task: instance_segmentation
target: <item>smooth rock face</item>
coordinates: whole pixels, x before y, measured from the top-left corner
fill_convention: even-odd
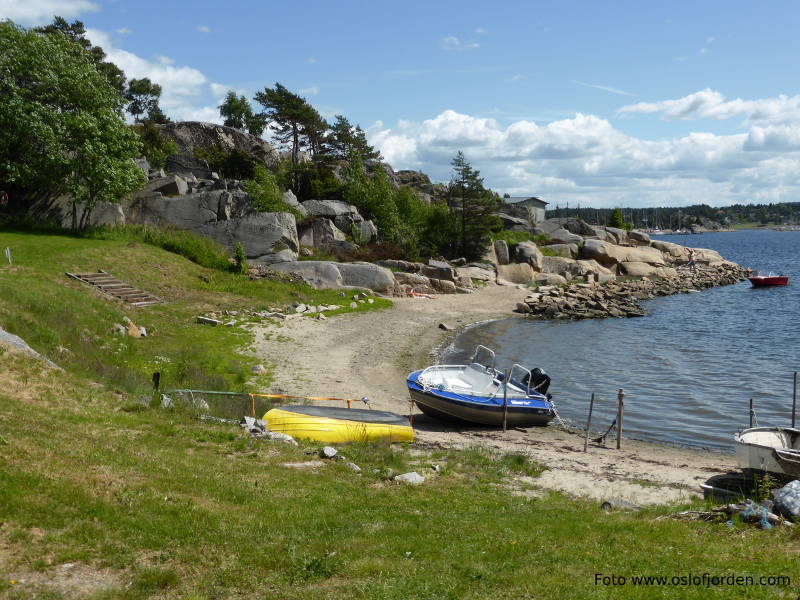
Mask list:
[[[543,259],[543,263],[542,272],[556,274],[565,277],[570,277],[575,269],[577,261],[570,258],[545,256]]]
[[[180,196],[185,195],[188,191],[188,185],[185,179],[175,174],[149,181],[143,189],[144,192],[159,192],[165,196]]]
[[[287,190],[282,197],[282,201],[286,204],[290,206],[304,216],[308,215],[308,212],[297,199],[295,195],[291,190]]]
[[[210,237],[230,249],[234,248],[237,242],[241,243],[248,259],[267,263],[293,261],[297,259],[299,246],[294,215],[287,213],[258,213],[253,215],[210,223],[197,232]]]
[[[515,258],[516,262],[529,264],[536,270],[541,270],[543,262],[543,255],[536,244],[532,242],[521,242],[516,246],[515,253]]]
[[[568,244],[551,244],[546,247],[556,256],[567,258],[571,258],[578,253],[578,245],[573,243]]]
[[[175,141],[181,154],[193,156],[195,149],[218,146],[227,152],[238,150],[244,152],[252,157],[268,166],[278,165],[279,157],[278,152],[267,142],[259,137],[238,130],[234,128],[205,122],[189,121],[166,124],[160,127],[160,132],[166,137]]]
[[[378,235],[378,229],[371,219],[358,222],[354,222],[351,228],[351,234],[358,244],[366,244],[376,239]]]
[[[516,264],[500,265],[497,266],[497,278],[516,284],[526,284],[531,282],[534,277],[534,271],[530,264],[524,263],[514,263]]]
[[[319,248],[329,248],[335,241],[346,241],[346,235],[335,226],[333,222],[326,218],[316,218],[309,224],[302,226],[298,229],[299,242],[301,245]]]
[[[510,261],[509,250],[507,243],[503,240],[496,240],[493,245],[498,265],[508,265]]]
[[[626,243],[628,240],[628,233],[626,230],[612,227],[605,227],[606,231],[614,235],[616,239],[618,244]]]
[[[545,273],[535,273],[532,282],[541,285],[561,285],[566,284],[566,279],[562,276],[557,274]]]
[[[387,269],[374,264],[361,262],[351,263],[339,263],[327,261],[294,261],[275,264],[273,268],[279,271],[297,273],[311,285],[317,289],[332,289],[353,287],[370,289],[376,292],[389,295],[394,293],[397,287],[397,283],[392,272]]]
[[[466,277],[471,280],[473,279],[481,281],[490,282],[495,280],[496,276],[494,271],[478,267],[464,266],[456,269],[456,274],[458,278]]]
[[[550,238],[562,244],[581,244],[584,238],[579,235],[574,234],[570,232],[565,229],[557,229],[549,234]]]
[[[650,237],[647,233],[639,231],[632,231],[628,233],[628,237],[632,240],[636,242],[640,245],[650,245],[651,241]]]
[[[663,254],[655,248],[649,247],[627,247],[619,246],[598,240],[586,240],[580,251],[581,258],[593,259],[605,266],[611,266],[623,262],[643,262],[657,266],[665,266]]]
[[[518,217],[503,213],[498,213],[497,215],[501,220],[503,224],[503,229],[513,231],[529,231],[531,228],[530,223],[527,219]]]
[[[211,171],[208,164],[205,160],[197,158],[190,154],[179,153],[168,157],[166,161],[166,171],[186,177],[191,176],[197,179],[211,179]]]

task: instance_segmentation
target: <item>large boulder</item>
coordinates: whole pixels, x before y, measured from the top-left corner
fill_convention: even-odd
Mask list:
[[[170,156],[166,160],[165,169],[167,172],[179,175],[183,177],[192,177],[205,180],[211,179],[212,173],[207,162],[190,154],[184,153],[180,153]]]
[[[657,266],[665,266],[664,256],[658,249],[650,247],[625,247],[612,244],[599,240],[586,240],[580,251],[581,258],[595,260],[606,267],[615,265],[624,262],[642,262]]]
[[[474,266],[465,266],[456,268],[456,277],[460,279],[465,277],[471,280],[486,282],[492,282],[496,280],[496,273],[492,270]]]
[[[151,192],[159,192],[165,196],[180,196],[185,195],[188,191],[188,182],[181,176],[172,174],[165,177],[157,178],[150,181],[146,184],[142,191],[146,193]]]
[[[551,244],[545,247],[555,256],[559,256],[567,258],[571,258],[578,254],[579,248],[577,244],[569,243],[571,244]]]
[[[328,219],[324,218],[317,218],[312,221],[298,228],[299,244],[317,248],[329,248],[335,245],[335,242],[346,240],[346,235],[336,227],[334,223]]]
[[[606,232],[612,234],[615,238],[617,244],[622,244],[627,243],[629,239],[627,231],[623,229],[611,227],[605,227]]]
[[[651,238],[647,233],[639,231],[630,231],[627,236],[634,242],[638,245],[643,245],[648,246],[651,242]]]
[[[526,263],[514,263],[516,264],[500,265],[497,266],[497,279],[517,284],[526,284],[532,282],[535,273],[532,267]]]
[[[500,219],[505,230],[516,231],[531,231],[530,221],[526,219],[499,212],[497,215]]]
[[[160,131],[163,136],[174,141],[179,149],[179,153],[188,156],[194,156],[196,149],[204,149],[216,146],[227,152],[238,150],[247,154],[259,162],[269,166],[274,166],[278,164],[279,154],[269,143],[257,136],[252,135],[234,128],[205,122],[183,121],[161,126]]]
[[[173,198],[165,198],[158,192],[137,192],[123,202],[128,221],[135,224],[169,226],[179,229],[198,231],[208,224],[244,215],[248,212],[249,197],[242,192],[231,193],[225,190],[212,190]]]
[[[271,263],[297,260],[299,247],[295,219],[291,213],[257,213],[248,216],[212,222],[197,231],[201,234],[210,237],[231,250],[240,242],[244,248],[247,258],[257,262]]]
[[[532,282],[538,285],[562,285],[567,283],[567,280],[562,276],[557,274],[551,273],[535,273]]]
[[[576,260],[576,274],[581,276],[589,274],[614,274],[613,270],[604,267],[594,260]]]
[[[287,190],[282,197],[282,201],[303,216],[307,216],[308,212],[297,199],[295,195],[291,190]]]
[[[370,220],[364,220],[359,222],[353,222],[350,233],[355,241],[360,244],[364,245],[376,239],[378,235],[378,230],[376,225]]]
[[[535,226],[543,233],[552,236],[552,233],[560,229],[563,229],[571,233],[582,236],[590,236],[595,235],[594,228],[583,220],[571,218],[554,218],[546,219]]]
[[[509,264],[510,260],[509,250],[507,242],[503,240],[494,240],[493,246],[498,265],[505,265]]]
[[[571,278],[577,269],[577,261],[573,259],[555,256],[544,256],[543,263],[542,272],[560,275],[566,278]]]
[[[532,242],[521,242],[516,245],[514,256],[517,263],[527,263],[531,265],[534,270],[540,271],[542,267],[542,263],[543,255],[536,244]]]
[[[394,294],[399,288],[392,272],[385,268],[371,263],[360,262],[348,263],[340,263],[325,261],[295,261],[281,263],[273,265],[276,270],[298,274],[311,285],[318,289],[331,289],[346,288],[369,289],[377,293],[388,295]]]
[[[619,265],[621,269],[626,275],[638,277],[676,277],[678,272],[674,269],[669,267],[657,267],[646,263],[638,262],[624,262]]]
[[[324,200],[310,199],[301,203],[304,209],[311,215],[318,217],[324,217],[332,220],[338,228],[348,234],[351,232],[354,223],[358,223],[364,220],[355,206],[349,204],[338,200]]]
[[[579,235],[572,233],[565,229],[561,228],[553,231],[549,234],[550,239],[561,244],[574,244],[579,245],[583,242],[583,238]]]

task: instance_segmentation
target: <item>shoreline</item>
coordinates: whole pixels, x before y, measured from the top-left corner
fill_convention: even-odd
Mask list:
[[[434,299],[396,298],[391,309],[365,313],[340,315],[326,320],[298,317],[278,323],[253,325],[253,354],[272,365],[276,377],[271,392],[354,398],[368,397],[372,408],[408,414],[410,403],[404,380],[408,372],[436,362],[444,348],[465,329],[484,321],[516,317],[510,310],[528,294],[530,290],[492,284],[471,294],[441,295]],[[527,483],[537,488],[557,490],[575,496],[601,500],[616,498],[639,504],[682,502],[703,496],[699,485],[713,476],[739,470],[733,455],[716,451],[624,438],[620,452],[610,438],[607,448],[590,442],[588,453],[583,452],[584,436],[555,426],[503,431],[442,423],[416,412],[414,416],[415,444],[425,447],[466,447],[478,444],[504,452],[523,452],[548,468],[540,477]],[[446,323],[450,330],[439,329],[439,323]]]

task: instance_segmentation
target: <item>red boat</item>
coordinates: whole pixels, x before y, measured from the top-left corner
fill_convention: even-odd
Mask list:
[[[767,275],[756,274],[747,278],[754,287],[771,286],[784,286],[788,284],[788,276],[784,275],[775,275],[771,273]]]

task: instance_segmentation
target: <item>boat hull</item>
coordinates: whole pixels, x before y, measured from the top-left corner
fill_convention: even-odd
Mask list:
[[[788,284],[788,276],[752,276],[748,278],[754,287],[780,286],[784,286]]]
[[[786,477],[800,477],[800,430],[789,428],[777,428],[762,427],[743,430],[735,435],[736,454],[737,460],[741,468],[750,471],[771,473]]]
[[[321,442],[338,443],[385,440],[392,442],[413,442],[413,431],[407,418],[387,411],[311,406],[286,406],[272,409],[263,416],[269,431],[284,433],[296,438]]]
[[[411,374],[406,382],[411,399],[424,414],[442,420],[493,426],[503,426],[503,412],[502,398],[492,400],[478,396],[469,396],[422,387],[417,381],[420,371]],[[555,416],[555,410],[550,400],[532,400],[528,399],[522,402],[515,400],[508,402],[505,424],[512,427],[518,426],[547,425]]]

